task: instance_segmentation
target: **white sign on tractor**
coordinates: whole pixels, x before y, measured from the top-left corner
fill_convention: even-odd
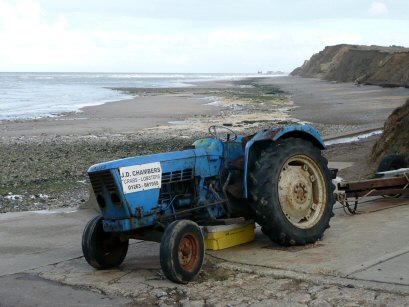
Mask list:
[[[153,162],[155,163],[150,163],[119,168],[123,190],[125,194],[143,191],[152,189],[156,189],[161,188],[162,170],[160,162]]]

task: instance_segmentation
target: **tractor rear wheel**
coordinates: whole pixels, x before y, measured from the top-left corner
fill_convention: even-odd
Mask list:
[[[280,140],[263,150],[255,162],[252,170],[249,174],[249,182],[252,206],[255,212],[256,221],[261,225],[263,233],[267,235],[270,239],[282,245],[302,245],[315,242],[322,238],[324,232],[329,226],[329,221],[333,214],[333,206],[335,202],[333,193],[334,189],[331,179],[331,175],[327,165],[327,160],[321,156],[320,150],[311,143],[305,140],[293,138]]]
[[[109,269],[120,265],[125,258],[128,250],[129,240],[122,241],[119,237],[112,233],[105,232],[103,229],[103,219],[102,215],[98,215],[88,222],[84,230],[82,240],[82,246],[83,254],[87,262],[93,267],[97,269]]]
[[[163,272],[168,279],[177,283],[185,284],[193,280],[199,272],[203,264],[205,248],[203,235],[200,228],[195,222],[188,220],[178,220],[171,223],[166,229],[161,240],[160,247],[160,261]]]

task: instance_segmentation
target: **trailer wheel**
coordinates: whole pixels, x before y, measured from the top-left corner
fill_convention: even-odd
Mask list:
[[[98,215],[88,222],[84,230],[82,240],[82,246],[83,254],[88,264],[97,269],[109,269],[120,265],[125,258],[128,250],[129,240],[122,241],[115,234],[106,232],[103,229],[103,219],[102,215]]]
[[[333,193],[334,189],[331,179],[330,171],[327,166],[327,160],[321,156],[320,150],[311,143],[305,140],[293,138],[280,140],[263,150],[255,162],[252,170],[249,174],[249,183],[252,202],[252,207],[255,211],[256,221],[261,225],[263,233],[267,235],[270,239],[282,245],[302,245],[315,242],[322,238],[324,232],[329,226],[330,219],[333,215],[333,206],[335,202]]]
[[[407,164],[405,160],[402,156],[391,154],[393,155],[388,155],[383,158],[380,163],[378,167],[377,172],[382,172],[400,169],[401,168],[406,168]]]
[[[163,272],[168,279],[177,283],[185,284],[193,280],[199,272],[203,264],[205,248],[203,235],[198,225],[192,221],[188,220],[179,220],[171,223],[166,229],[160,243],[160,261]]]
[[[407,168],[407,163],[403,157],[398,155],[392,154],[390,155],[386,155],[380,162],[377,171],[378,172],[375,174],[375,178],[380,178],[384,176],[382,175],[377,173],[386,171],[397,170],[401,168]],[[391,195],[383,195],[384,198],[398,198],[402,195],[400,194],[395,194]]]

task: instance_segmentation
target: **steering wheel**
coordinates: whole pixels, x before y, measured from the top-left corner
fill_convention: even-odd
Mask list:
[[[213,125],[208,128],[209,134],[218,140],[219,140],[223,142],[234,141],[237,139],[237,134],[231,129],[224,126]],[[222,135],[219,130],[227,130],[227,132],[222,138]]]

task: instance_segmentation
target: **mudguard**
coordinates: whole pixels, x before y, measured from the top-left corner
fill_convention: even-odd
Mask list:
[[[244,197],[247,198],[248,196],[248,187],[247,180],[248,174],[249,158],[252,152],[253,145],[259,142],[274,142],[282,138],[295,137],[307,140],[312,142],[316,146],[322,150],[326,148],[326,146],[317,130],[309,125],[301,125],[299,126],[291,126],[265,130],[258,133],[253,136],[247,143],[245,149],[244,179]]]

